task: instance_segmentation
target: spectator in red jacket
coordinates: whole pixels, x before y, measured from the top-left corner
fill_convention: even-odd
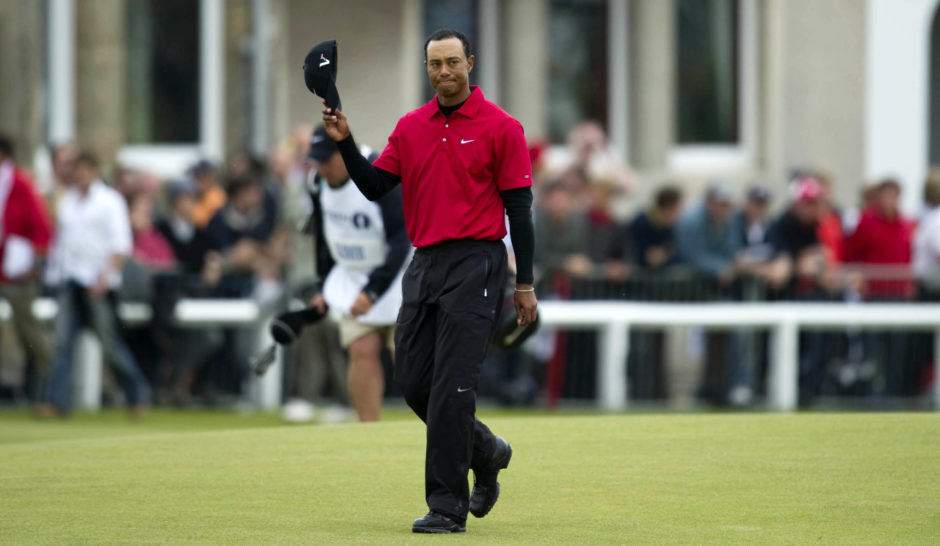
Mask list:
[[[914,224],[900,214],[899,206],[900,186],[897,181],[889,179],[883,181],[878,185],[874,203],[868,210],[864,211],[855,232],[845,241],[844,252],[846,262],[877,266],[909,266],[912,259],[912,240]],[[897,280],[897,273],[904,273],[893,268],[880,268],[870,273],[865,289],[866,296],[875,299],[907,299],[911,294],[914,285],[907,279]]]
[[[821,208],[819,221],[817,227],[817,236],[824,249],[827,264],[835,265],[841,262],[843,258],[843,244],[844,238],[841,212],[835,204],[832,197],[833,185],[832,179],[827,175],[821,174],[817,176],[823,192],[820,204]]]
[[[32,381],[27,381],[27,396],[37,404],[49,372],[51,355],[49,344],[42,326],[32,313],[32,304],[37,295],[39,274],[51,237],[51,223],[41,199],[38,195],[30,177],[13,163],[13,146],[10,139],[0,136],[0,298],[7,300],[12,308],[15,328],[27,355],[36,373],[32,374]]]

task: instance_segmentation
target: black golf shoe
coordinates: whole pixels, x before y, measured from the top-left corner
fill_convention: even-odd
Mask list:
[[[465,532],[465,527],[463,523],[459,523],[447,516],[432,511],[421,518],[414,521],[412,529],[414,533],[448,534]]]
[[[488,514],[499,498],[500,488],[497,478],[499,471],[508,467],[513,452],[510,444],[500,437],[495,436],[497,447],[492,458],[486,468],[474,470],[474,484],[469,503],[469,510],[476,518],[481,518]]]

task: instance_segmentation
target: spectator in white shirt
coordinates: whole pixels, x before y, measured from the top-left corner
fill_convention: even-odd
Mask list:
[[[914,238],[913,269],[918,282],[919,300],[940,301],[940,169],[932,169],[925,184],[924,195],[926,210],[922,217]]]
[[[78,331],[84,326],[93,330],[100,339],[105,358],[112,366],[130,405],[132,416],[141,417],[150,401],[150,388],[131,352],[118,333],[118,320],[116,314],[116,291],[120,286],[122,264],[133,248],[127,206],[123,198],[99,179],[97,159],[87,153],[82,153],[75,159],[73,177],[74,183],[59,203],[56,241],[53,250],[61,278],[56,333],[56,346],[51,379],[46,398],[47,402],[40,413],[45,416],[67,414],[70,408],[72,352]]]

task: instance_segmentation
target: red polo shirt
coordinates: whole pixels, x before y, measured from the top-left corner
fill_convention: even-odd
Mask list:
[[[454,239],[500,240],[506,235],[503,203],[499,192],[531,185],[531,166],[523,129],[520,123],[492,102],[486,100],[478,86],[471,86],[471,95],[457,111],[446,117],[439,110],[437,97],[401,118],[374,166],[399,176],[401,180],[405,221],[409,236],[416,248]]]

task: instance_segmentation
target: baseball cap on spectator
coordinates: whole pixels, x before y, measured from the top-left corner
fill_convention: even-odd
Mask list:
[[[802,176],[793,181],[790,187],[790,191],[791,199],[795,202],[815,201],[823,197],[824,192],[822,186],[816,178],[811,176]]]
[[[766,203],[770,201],[772,196],[771,192],[765,187],[761,186],[753,186],[747,192],[746,196],[749,201],[753,201],[757,202]]]
[[[715,182],[710,185],[706,191],[706,199],[723,203],[731,203],[733,199],[732,192],[726,184],[722,182]]]
[[[205,159],[201,159],[191,166],[187,171],[190,176],[196,177],[207,174],[211,174],[215,172],[215,167],[209,160]]]
[[[309,150],[307,156],[310,159],[322,163],[330,159],[333,155],[339,151],[338,147],[333,139],[327,133],[323,125],[319,125],[314,130],[311,138]]]
[[[196,195],[196,189],[190,180],[178,180],[171,183],[170,188],[170,201],[172,202],[182,195]]]

